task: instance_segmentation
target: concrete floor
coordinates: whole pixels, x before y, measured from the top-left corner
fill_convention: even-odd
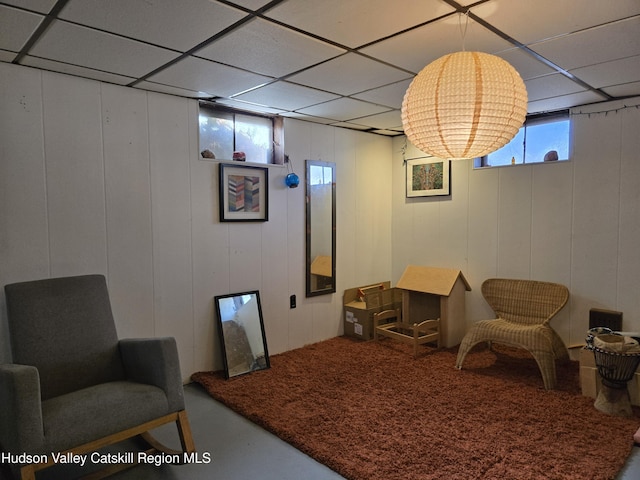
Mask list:
[[[160,466],[150,464],[140,465],[108,477],[117,480],[202,480],[206,479],[229,480],[257,478],[264,480],[340,480],[344,478],[328,468],[214,400],[198,384],[190,384],[185,387],[185,401],[196,448],[203,463],[176,465],[165,464]],[[66,480],[88,474],[87,470],[80,473],[76,468],[56,466],[37,473],[37,480]],[[153,431],[154,437],[170,448],[179,449],[180,445],[175,425],[170,423]],[[135,444],[126,444],[120,448],[107,450],[113,453],[139,450]],[[206,463],[206,454],[210,455],[210,462]]]
[[[621,470],[615,480],[636,480],[640,478],[640,447],[635,446],[632,452],[628,458],[626,464]]]
[[[210,455],[210,463],[175,465],[141,465],[109,477],[115,480],[194,480],[211,479],[230,480],[256,478],[267,480],[340,480],[341,476],[214,400],[197,383],[185,386],[185,398],[195,444],[200,456],[206,463],[206,454]],[[640,448],[635,447],[626,464],[616,480],[637,480],[640,476]],[[41,472],[37,475],[38,480],[48,479],[53,480],[74,478],[79,475],[76,469],[57,466]],[[153,435],[168,446],[178,449],[179,443],[175,426],[169,424],[156,430]],[[131,451],[135,450],[135,445],[129,445]],[[123,446],[124,452],[129,447]]]

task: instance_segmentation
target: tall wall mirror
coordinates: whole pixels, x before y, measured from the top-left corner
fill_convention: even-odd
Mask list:
[[[215,304],[218,321],[225,373],[226,379],[254,371],[269,368],[270,364],[267,347],[261,308],[259,291],[249,291],[247,292],[215,296]]]
[[[306,296],[308,297],[332,293],[336,292],[336,271],[335,267],[336,243],[336,170],[335,163],[312,160],[306,160]]]

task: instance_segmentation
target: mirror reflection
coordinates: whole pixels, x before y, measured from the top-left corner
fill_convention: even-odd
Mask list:
[[[306,290],[307,296],[313,296],[336,292],[335,279],[335,217],[336,213],[335,202],[335,163],[310,160],[306,160],[306,224],[307,240],[306,251],[307,255]]]
[[[258,291],[240,293],[220,296],[216,296],[215,300],[221,343],[225,373],[226,378],[232,377],[254,371],[265,369],[270,367],[263,322],[259,293]]]

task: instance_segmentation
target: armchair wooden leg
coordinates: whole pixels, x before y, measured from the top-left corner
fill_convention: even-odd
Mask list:
[[[186,410],[183,410],[178,413],[178,418],[176,422],[181,443],[184,452],[189,453],[195,452],[195,445],[193,440],[192,433]]]
[[[35,480],[35,472],[34,465],[26,465],[20,469],[21,476],[21,480]]]
[[[185,458],[185,453],[195,453],[195,447],[186,410],[182,410],[164,416],[137,426],[70,449],[60,453],[83,454],[96,451],[104,447],[138,436],[146,441],[151,448],[145,451],[148,455],[157,452],[161,452],[171,455],[179,455],[184,464]],[[155,439],[148,431],[171,422],[175,422],[178,430],[182,451],[170,449]],[[118,472],[137,465],[137,461],[133,463],[126,463],[110,465],[96,472],[87,475],[82,479],[93,480],[104,478]],[[25,465],[20,470],[21,480],[35,480],[35,472],[52,466],[55,462],[50,458],[48,462]]]
[[[164,453],[168,455],[181,455],[184,464],[184,457],[183,453],[191,453],[195,452],[195,446],[186,410],[181,411],[176,413],[175,423],[177,428],[182,448],[181,451],[175,450],[168,447],[157,440],[155,438],[149,431],[141,432],[140,437],[151,447],[151,451],[155,451]]]

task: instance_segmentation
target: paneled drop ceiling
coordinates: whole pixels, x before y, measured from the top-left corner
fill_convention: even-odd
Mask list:
[[[209,99],[238,108],[388,135],[402,134],[400,111],[403,95],[414,75],[439,56],[464,49],[493,53],[509,61],[525,80],[529,97],[529,113],[549,112],[575,106],[640,95],[640,0],[457,0],[187,0],[0,0],[0,61],[69,74],[136,88],[193,98]]]

